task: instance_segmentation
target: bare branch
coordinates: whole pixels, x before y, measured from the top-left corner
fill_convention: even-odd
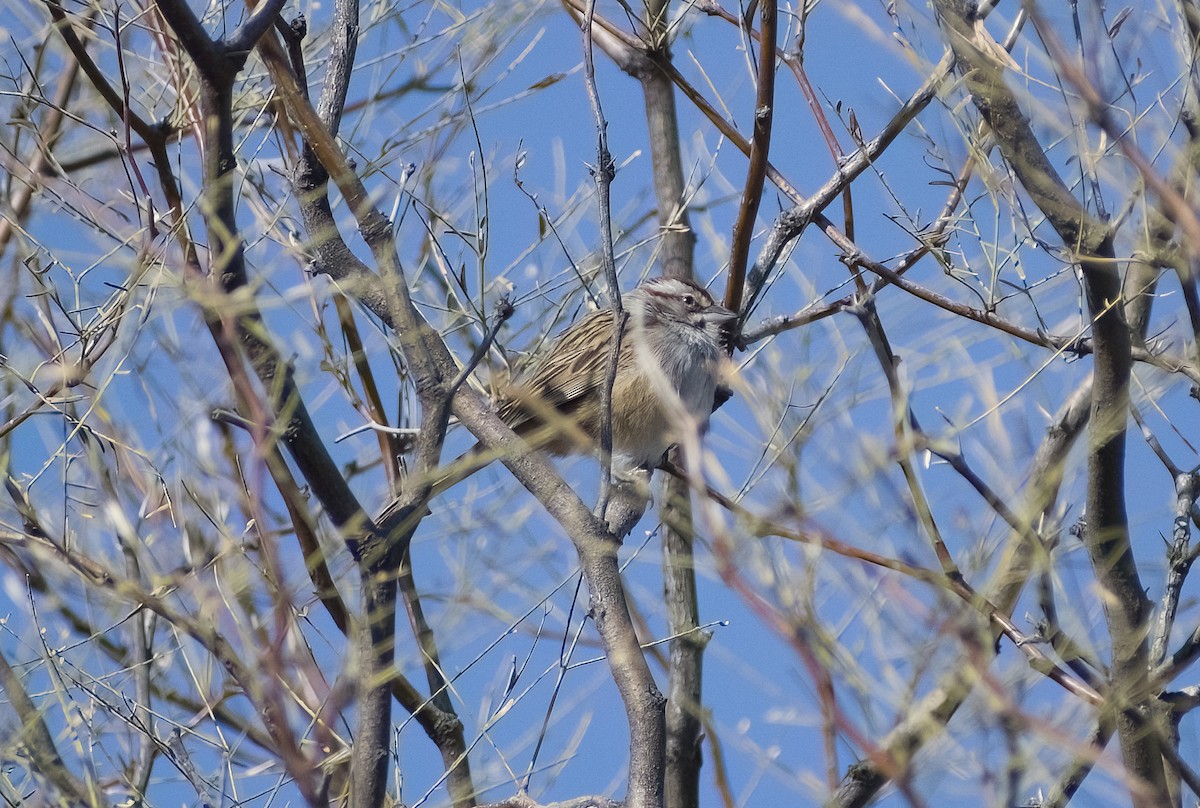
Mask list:
[[[619,282],[617,278],[612,236],[610,190],[616,169],[607,142],[607,121],[604,114],[596,82],[593,48],[595,0],[588,0],[582,23],[585,84],[597,132],[597,161],[590,171],[595,182],[600,240],[600,262],[606,282],[609,304],[612,309],[614,326],[610,339],[607,371],[604,383],[601,387],[601,420],[598,446],[601,465],[600,490],[595,512],[601,519],[605,518],[609,504],[611,480],[612,428],[612,392],[616,377],[617,367],[627,316],[623,311]]]
[[[66,766],[43,719],[41,712],[29,697],[21,680],[10,666],[4,654],[0,650],[0,689],[4,692],[8,703],[15,713],[19,725],[18,742],[28,756],[33,766],[43,774],[63,795],[77,804],[98,805],[103,801],[94,783],[79,781]]]
[[[1196,556],[1190,546],[1191,513],[1200,492],[1200,474],[1179,472],[1175,478],[1176,504],[1171,543],[1167,551],[1167,576],[1152,637],[1150,661],[1157,666],[1163,663],[1171,636],[1184,582]]]
[[[1091,385],[1083,385],[1060,408],[1040,445],[1030,472],[1024,503],[1018,512],[1026,514],[1031,523],[1048,516],[1052,510],[1062,483],[1063,468],[1069,451],[1086,426],[1090,413]],[[912,705],[904,719],[880,743],[886,760],[908,761],[930,739],[942,731],[976,686],[978,678],[963,667],[947,672],[925,698]],[[988,599],[1002,612],[1010,612],[1028,581],[1036,560],[1044,554],[1044,548],[1022,541],[1019,533],[1014,536],[998,566],[995,589]],[[890,771],[873,761],[850,767],[829,803],[845,808],[867,805],[889,779]]]
[[[259,40],[274,24],[287,0],[266,0],[255,8],[251,16],[240,25],[226,43],[226,50],[232,54],[243,54],[248,55]]]
[[[1120,299],[1121,285],[1115,261],[1112,233],[1075,200],[1050,162],[1003,77],[1003,65],[981,42],[985,34],[976,24],[972,5],[960,0],[940,0],[935,4],[975,105],[987,121],[1007,162],[1067,247],[1079,255],[1095,339],[1095,363],[1090,442],[1086,540],[1098,580],[1112,602],[1106,612],[1113,652],[1113,709],[1120,711],[1117,725],[1126,767],[1147,786],[1131,790],[1135,806],[1162,805],[1167,798],[1159,739],[1154,733],[1143,732],[1128,719],[1127,707],[1145,707],[1150,694],[1147,630],[1150,608],[1129,543],[1124,487],[1125,442],[1132,343]]]
[[[775,98],[776,38],[777,3],[764,1],[760,4],[761,14],[760,47],[751,143],[748,155],[749,165],[736,220],[733,228],[729,275],[724,303],[731,311],[740,312],[745,286],[748,257],[763,189],[769,154]],[[740,322],[733,330],[739,330]]]

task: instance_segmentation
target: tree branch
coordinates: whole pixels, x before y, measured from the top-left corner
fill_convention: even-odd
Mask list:
[[[1060,489],[1067,455],[1086,425],[1089,417],[1090,385],[1084,385],[1073,394],[1058,411],[1034,458],[1022,505],[1018,511],[1029,524],[1052,521],[1052,510]],[[977,674],[965,665],[946,672],[923,700],[912,706],[902,721],[880,743],[884,758],[904,765],[932,738],[939,734],[973,690],[978,680]],[[1015,530],[1008,542],[987,598],[1002,613],[1010,613],[1027,583],[1035,562],[1045,554],[1044,547],[1026,542]],[[890,779],[890,772],[875,761],[858,763],[849,769],[828,804],[846,808],[866,806]]]
[[[732,235],[730,269],[724,304],[729,310],[740,313],[745,286],[748,257],[762,195],[768,162],[774,107],[774,88],[776,64],[776,37],[777,3],[772,0],[764,0],[759,5],[761,16],[760,47],[756,86],[756,99],[753,118],[752,136],[748,156],[749,165]],[[740,322],[733,327],[735,332],[740,330]]]
[[[2,651],[0,651],[0,691],[4,692],[7,702],[14,712],[19,726],[15,740],[28,756],[31,766],[38,771],[66,797],[78,805],[102,805],[102,798],[92,781],[83,782],[76,778],[66,766],[54,743],[53,738],[39,710],[29,697],[20,679],[12,669]]]
[[[1135,805],[1147,807],[1166,804],[1167,792],[1158,734],[1145,732],[1129,719],[1127,708],[1152,713],[1147,635],[1150,606],[1131,550],[1124,496],[1125,443],[1132,344],[1120,299],[1121,287],[1110,229],[1086,211],[1061,180],[1004,80],[1002,65],[985,43],[969,0],[936,0],[935,5],[974,104],[991,128],[1006,161],[1068,249],[1078,255],[1092,321],[1095,367],[1090,420],[1086,544],[1100,586],[1104,590],[1113,661],[1109,708],[1117,712],[1117,730],[1126,767],[1141,783],[1130,788]]]

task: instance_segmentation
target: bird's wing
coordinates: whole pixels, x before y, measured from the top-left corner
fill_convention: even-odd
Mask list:
[[[598,344],[609,345],[607,336],[611,331],[612,311],[605,309],[593,312],[571,326],[558,338],[545,357],[535,364],[532,370],[518,378],[509,388],[499,409],[500,416],[511,426],[515,427],[532,417],[530,410],[549,408],[565,413],[571,412],[578,403],[602,384],[607,368],[608,350],[595,350]],[[530,401],[535,392],[538,398],[536,403]]]

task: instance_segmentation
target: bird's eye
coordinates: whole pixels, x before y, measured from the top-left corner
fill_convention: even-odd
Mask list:
[[[689,294],[685,294],[682,299],[685,304],[689,307],[695,307],[696,301],[694,295]]]

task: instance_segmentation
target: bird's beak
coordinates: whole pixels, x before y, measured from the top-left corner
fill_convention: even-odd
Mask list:
[[[731,321],[737,318],[737,314],[718,304],[714,304],[704,309],[702,317],[706,322],[718,324],[723,324]]]

